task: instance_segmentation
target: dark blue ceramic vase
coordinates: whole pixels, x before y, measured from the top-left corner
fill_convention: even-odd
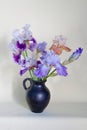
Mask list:
[[[45,82],[47,81],[35,81],[29,78],[27,78],[23,81],[23,85],[26,91],[26,99],[31,111],[36,113],[40,113],[43,112],[43,111],[47,106],[50,100],[50,92],[46,86],[45,87]],[[28,87],[26,86],[26,82],[29,81],[30,81],[30,86]]]

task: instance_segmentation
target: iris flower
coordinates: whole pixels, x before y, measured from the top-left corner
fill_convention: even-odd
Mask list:
[[[37,44],[37,51],[40,52],[44,52],[46,48],[47,43],[46,42],[42,42],[42,43]]]
[[[66,65],[78,59],[82,53],[83,52],[83,48],[79,48],[74,52],[73,52],[71,56],[70,55],[69,59],[64,61],[63,64],[64,65]]]
[[[71,50],[69,47],[65,46],[66,40],[63,36],[59,35],[61,36],[56,36],[54,40],[53,39],[53,43],[51,47],[50,46],[50,50],[52,50],[56,53],[55,54],[59,55],[62,54],[63,50],[67,51],[68,52],[72,51]]]
[[[47,52],[44,56],[41,57],[41,65],[40,63],[38,67],[35,71],[34,74],[39,78],[41,78],[47,76],[49,71],[50,71],[52,67],[56,70],[58,75],[65,76],[67,75],[67,68],[60,63],[60,59],[58,55],[57,55],[52,51]]]
[[[37,67],[37,62],[33,57],[31,58],[27,58],[23,59],[20,63],[20,75],[22,75],[27,71],[33,69],[35,67]]]

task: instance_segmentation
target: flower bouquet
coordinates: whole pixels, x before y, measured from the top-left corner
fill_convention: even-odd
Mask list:
[[[49,49],[48,51],[46,48],[47,44],[45,41],[38,43],[36,39],[33,36],[31,30],[30,32],[30,27],[27,23],[22,29],[23,30],[15,30],[13,33],[13,38],[10,44],[10,46],[12,53],[14,61],[19,65],[20,69],[19,73],[22,75],[27,72],[29,73],[29,78],[24,79],[23,84],[24,87],[27,91],[26,98],[32,112],[42,112],[48,104],[50,99],[50,92],[46,86],[45,85],[47,78],[57,76],[67,76],[68,74],[66,65],[78,59],[81,54],[83,50],[83,49],[79,47],[76,51],[74,51],[70,57],[62,62],[61,63],[60,56],[63,51],[70,52],[71,50],[70,48],[66,46],[66,37],[65,39],[62,35],[56,36],[54,40],[53,39],[53,43]],[[28,88],[27,89],[26,82],[28,79],[30,82],[30,87]]]

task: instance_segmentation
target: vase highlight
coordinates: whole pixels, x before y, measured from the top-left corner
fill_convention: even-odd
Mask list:
[[[26,98],[28,105],[29,106],[31,111],[35,113],[39,113],[43,112],[43,111],[47,106],[50,100],[50,92],[48,88],[46,87],[45,82],[47,81],[35,81],[29,78],[26,78],[23,82],[23,86],[26,91]],[[26,83],[28,81],[30,81],[30,85],[27,89]]]

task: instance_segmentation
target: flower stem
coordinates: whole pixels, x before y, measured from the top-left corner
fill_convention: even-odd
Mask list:
[[[27,58],[28,56],[27,51],[25,51],[25,54]]]
[[[29,71],[29,74],[32,79],[33,79],[32,73],[30,69]]]
[[[55,68],[53,71],[46,76],[43,80],[45,80],[53,74],[56,70]]]
[[[24,52],[22,52],[23,57],[25,58],[26,57]]]

